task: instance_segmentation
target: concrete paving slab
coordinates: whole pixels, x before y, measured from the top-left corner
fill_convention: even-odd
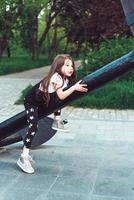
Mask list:
[[[106,196],[100,195],[102,196],[98,195],[100,196],[94,195],[93,195],[90,200],[128,200],[123,198],[118,197],[120,198],[116,197],[112,197]]]
[[[62,199],[67,200],[81,200],[85,199],[86,200],[90,200],[90,197],[89,196],[78,193],[64,192],[59,192],[55,191],[57,192],[50,192],[48,195],[46,200],[64,200]],[[43,195],[41,200],[45,200],[44,199]]]
[[[12,192],[9,193],[8,189],[1,198],[0,196],[0,199],[3,200],[10,200],[8,199],[13,200],[20,199],[24,200],[33,199],[37,199],[41,200],[40,196],[43,194],[44,200],[46,200],[46,194],[44,194],[42,193],[47,191],[43,190],[45,191],[40,190],[37,188],[33,190],[34,189],[28,189],[25,187],[21,188],[18,186],[19,187],[14,186],[14,188],[11,188],[10,187],[10,192],[11,190],[12,189],[13,189],[14,192]]]
[[[84,179],[78,176],[77,177],[75,176],[61,176],[63,177],[59,177],[54,185],[51,190],[54,192],[57,191],[70,192],[75,193],[86,194],[88,196],[92,188],[93,183],[92,180],[85,178]]]
[[[95,187],[93,193],[99,195],[118,197],[122,197],[124,198],[128,196],[130,197],[134,197],[134,190],[133,185],[134,187],[133,179],[134,173],[134,169],[130,169],[132,170],[128,169],[130,168],[122,169],[121,168],[116,170],[114,169],[103,169],[99,170],[98,176],[97,178]]]

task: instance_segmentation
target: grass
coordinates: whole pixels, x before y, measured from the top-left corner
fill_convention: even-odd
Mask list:
[[[99,89],[80,99],[71,104],[72,106],[77,107],[90,108],[105,109],[103,108],[112,109],[134,109],[134,82],[128,81],[115,81]]]
[[[9,58],[3,57],[0,62],[0,75],[3,75],[12,73],[19,72],[31,69],[40,67],[50,64],[48,60],[49,59],[44,56],[41,56],[41,58],[39,60],[35,61],[32,60],[31,57],[30,57],[26,55],[21,55],[23,56],[16,56]]]

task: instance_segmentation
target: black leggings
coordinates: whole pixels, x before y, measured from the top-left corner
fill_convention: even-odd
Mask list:
[[[27,117],[28,126],[28,130],[26,134],[26,136],[24,140],[24,146],[27,146],[25,147],[30,148],[34,137],[38,130],[38,119],[39,115],[43,115],[44,114],[44,110],[43,112],[42,108],[35,106],[32,105],[27,103],[28,104],[25,104],[26,115]],[[61,114],[61,110],[60,109],[56,111],[55,110],[54,115],[59,116]]]

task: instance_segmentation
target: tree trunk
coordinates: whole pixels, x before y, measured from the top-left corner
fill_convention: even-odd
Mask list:
[[[48,19],[45,21],[47,21],[45,29],[40,39],[38,45],[39,43],[39,54],[41,51],[43,43],[46,39],[48,33],[51,27],[51,25],[54,19],[55,19],[59,12],[55,12],[55,13],[51,18],[51,12],[49,15]]]
[[[33,26],[33,28],[32,33],[33,31],[32,38],[32,43],[31,47],[32,47],[31,51],[32,55],[32,60],[37,60],[39,56],[38,53],[38,17],[39,16],[35,15]]]
[[[9,59],[11,56],[11,51],[9,46],[7,46],[7,55]]]
[[[53,57],[54,54],[57,54],[57,21],[55,21],[54,32],[54,33],[51,44],[49,47],[49,51],[48,49],[49,54],[49,56],[48,54],[49,58]]]
[[[4,34],[1,40],[0,41],[0,58],[2,58],[3,53],[5,49],[6,49],[8,44],[9,34],[8,33],[4,33]]]
[[[69,41],[67,37],[67,41],[64,49],[64,52],[67,52],[69,44]]]
[[[121,0],[122,5],[126,18],[127,23],[130,27],[132,33],[134,36],[134,1],[130,0]]]
[[[80,43],[78,40],[76,51],[75,52],[77,58],[80,54],[82,44],[80,40]]]

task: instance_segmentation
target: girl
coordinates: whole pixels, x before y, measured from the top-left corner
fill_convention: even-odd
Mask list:
[[[24,172],[29,173],[34,173],[34,170],[32,164],[32,159],[29,153],[33,138],[37,131],[38,127],[38,117],[40,117],[46,115],[49,111],[49,109],[53,109],[52,108],[56,110],[57,107],[61,105],[62,101],[70,95],[75,91],[83,92],[87,92],[86,84],[80,84],[80,81],[76,83],[75,84],[76,76],[76,72],[74,62],[70,56],[68,55],[58,55],[54,60],[47,76],[37,84],[29,91],[25,97],[24,102],[24,104],[27,116],[28,126],[28,131],[24,140],[24,145],[22,153],[18,161],[17,162],[18,165]],[[63,124],[60,119],[60,110],[57,110],[55,113],[53,128],[60,128]],[[72,85],[69,88],[65,90],[65,89],[68,85]]]

